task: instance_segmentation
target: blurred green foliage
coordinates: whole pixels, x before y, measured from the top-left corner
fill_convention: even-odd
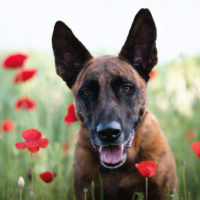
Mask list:
[[[45,54],[33,52],[29,52],[29,57],[25,64],[25,68],[39,68],[39,74],[31,80],[21,84],[13,85],[13,77],[17,70],[11,70],[0,68],[0,125],[4,119],[12,119],[15,123],[15,131],[12,133],[4,134],[0,133],[0,199],[7,200],[12,200],[19,199],[19,195],[16,184],[19,176],[23,176],[26,182],[23,191],[23,199],[47,199],[51,200],[60,199],[69,199],[69,195],[71,188],[70,179],[74,148],[74,138],[78,136],[78,131],[79,123],[77,122],[69,126],[64,123],[64,118],[66,114],[68,105],[73,102],[73,98],[65,84],[55,73],[53,56]],[[171,63],[155,66],[156,74],[154,78],[149,81],[147,92],[147,101],[149,109],[153,112],[158,119],[161,127],[170,145],[176,160],[180,187],[179,196],[183,196],[182,166],[180,162],[185,161],[186,183],[188,194],[192,200],[200,199],[199,184],[200,186],[200,159],[194,153],[191,147],[192,142],[196,141],[200,141],[200,125],[199,121],[200,109],[200,55],[194,58],[181,56]],[[27,175],[30,171],[30,153],[26,150],[19,150],[15,148],[15,143],[22,141],[21,132],[28,128],[36,128],[40,130],[44,138],[48,138],[50,142],[49,146],[45,149],[41,149],[39,153],[33,156],[33,173],[34,189],[32,194],[30,187],[31,179]],[[17,98],[27,96],[36,101],[38,107],[33,111],[15,111],[14,104]],[[48,170],[58,174],[51,183],[47,184],[41,181],[38,174]],[[63,152],[63,146],[67,141],[70,147],[69,152]],[[0,57],[1,64],[8,52],[1,52]]]

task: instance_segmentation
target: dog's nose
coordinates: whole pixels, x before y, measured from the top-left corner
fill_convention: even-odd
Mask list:
[[[112,142],[116,140],[120,137],[121,133],[121,127],[120,123],[117,122],[117,121],[114,121],[110,122],[103,122],[99,123],[96,129],[98,137],[103,141]]]

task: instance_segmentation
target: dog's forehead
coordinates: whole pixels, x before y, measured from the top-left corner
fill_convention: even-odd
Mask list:
[[[76,81],[75,88],[80,88],[83,83],[88,80],[98,80],[99,82],[104,81],[106,81],[111,78],[116,76],[119,77],[125,77],[129,80],[135,80],[139,85],[143,84],[143,82],[141,78],[137,72],[130,64],[116,56],[105,55],[107,56],[103,56],[90,59],[85,65],[81,72],[79,74]]]
[[[127,75],[133,72],[133,68],[128,65],[128,63],[127,63],[119,58],[120,57],[114,56],[104,55],[106,56],[103,56],[91,59],[87,64],[87,68],[85,70],[85,74],[89,75],[93,73],[97,73],[106,75],[111,74],[122,74]]]

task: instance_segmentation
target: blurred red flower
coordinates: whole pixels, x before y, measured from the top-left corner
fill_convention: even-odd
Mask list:
[[[138,163],[140,164],[136,163],[135,166],[138,170],[142,176],[146,177],[150,177],[154,176],[157,172],[157,168],[155,162],[151,161],[144,161],[140,163]]]
[[[70,104],[68,107],[68,111],[66,116],[65,117],[64,121],[66,122],[68,126],[72,123],[78,120],[77,119],[75,112],[74,105],[75,104]]]
[[[63,150],[64,154],[68,154],[70,147],[69,143],[67,142],[65,142],[63,146]]]
[[[49,171],[46,171],[46,172],[39,174],[39,176],[44,182],[49,183],[54,179],[54,175]]]
[[[28,56],[24,54],[12,54],[8,56],[4,59],[3,63],[3,67],[6,68],[13,69],[18,68],[23,66],[24,62]]]
[[[22,82],[24,82],[30,79],[35,76],[38,70],[36,69],[24,69],[20,70],[14,77],[14,80],[13,80],[15,84]]]
[[[36,105],[36,103],[31,99],[27,97],[21,97],[23,98],[19,98],[15,103],[15,108],[16,110],[20,110],[24,109],[28,111],[30,111],[34,109],[35,109]]]
[[[157,74],[156,70],[153,69],[150,73],[149,76],[150,74],[150,80],[153,80]]]
[[[71,135],[71,141],[74,142],[77,140],[77,136],[76,132],[73,132]]]
[[[42,138],[42,134],[36,129],[26,129],[28,130],[25,130],[21,133],[22,137],[27,141],[23,142],[20,142],[15,144],[16,148],[19,149],[23,149],[27,148],[31,153],[35,153],[39,151],[40,148],[46,148],[48,146],[49,142],[47,138]]]
[[[194,140],[195,136],[195,131],[193,129],[189,129],[187,130],[185,135],[188,141],[190,141]]]
[[[199,158],[200,156],[200,141],[196,142],[192,144],[192,148],[195,153]]]
[[[7,119],[3,121],[2,124],[1,129],[2,133],[13,132],[14,130],[14,122],[12,120],[8,119]]]

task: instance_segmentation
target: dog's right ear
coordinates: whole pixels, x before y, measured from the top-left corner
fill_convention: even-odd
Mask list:
[[[81,70],[86,62],[92,57],[89,52],[80,41],[76,38],[72,32],[63,22],[59,21],[58,20],[55,25],[52,38],[52,44],[55,58],[56,70],[57,74],[62,77],[62,79],[66,82],[70,89],[72,87],[76,79],[78,74]]]

